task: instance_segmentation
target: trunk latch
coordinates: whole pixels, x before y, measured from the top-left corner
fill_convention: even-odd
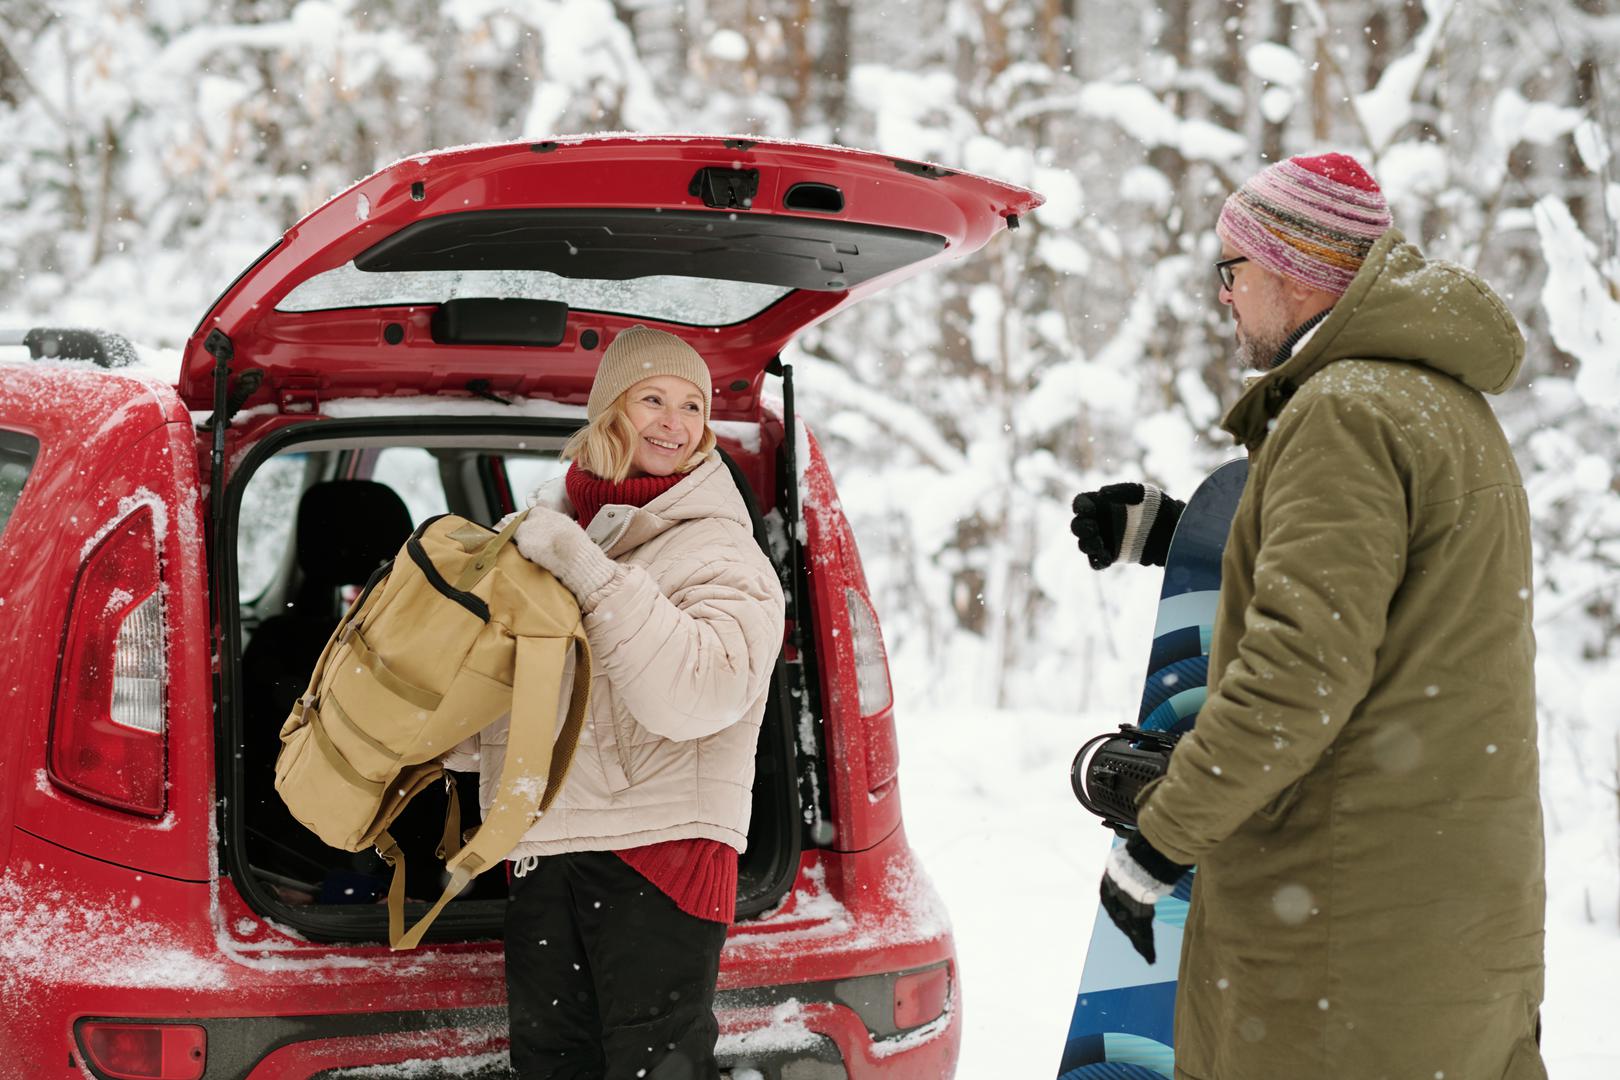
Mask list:
[[[757,169],[730,169],[718,167],[706,167],[698,170],[689,185],[689,194],[700,197],[706,206],[719,209],[751,208],[759,183],[759,173]]]

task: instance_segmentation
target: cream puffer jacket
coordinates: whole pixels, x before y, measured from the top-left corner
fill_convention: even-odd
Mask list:
[[[608,585],[581,599],[581,608],[594,664],[590,706],[570,773],[552,806],[508,856],[510,860],[572,851],[615,850],[675,839],[711,838],[745,850],[757,739],[783,637],[786,602],[776,572],[754,538],[747,508],[723,459],[713,451],[694,471],[642,508],[608,504],[593,519],[586,533],[621,567]],[[447,768],[479,771],[481,803],[488,811],[504,762],[508,726],[503,719],[444,758]],[[561,477],[538,489],[532,502],[572,515]]]

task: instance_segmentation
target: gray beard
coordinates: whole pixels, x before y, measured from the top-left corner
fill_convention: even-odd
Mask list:
[[[1269,370],[1275,366],[1286,335],[1259,337],[1246,335],[1240,344],[1240,356],[1245,366],[1250,369],[1263,372]]]

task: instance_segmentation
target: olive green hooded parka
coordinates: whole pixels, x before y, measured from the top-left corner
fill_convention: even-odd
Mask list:
[[[1223,423],[1251,451],[1251,469],[1225,552],[1207,701],[1164,777],[1142,794],[1140,829],[1161,853],[1199,868],[1185,932],[1175,1022],[1177,1078],[1195,1080],[1542,1080],[1546,1075],[1534,1039],[1543,986],[1543,847],[1534,702],[1530,540],[1526,496],[1507,441],[1484,396],[1510,387],[1523,359],[1523,338],[1501,301],[1468,270],[1425,258],[1394,229],[1378,240],[1347,292],[1290,358],[1251,385]]]

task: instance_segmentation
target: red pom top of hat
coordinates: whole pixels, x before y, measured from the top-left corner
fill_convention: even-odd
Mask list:
[[[1328,153],[1315,156],[1297,156],[1290,159],[1291,163],[1338,183],[1366,192],[1379,192],[1380,188],[1369,173],[1352,157],[1339,153]]]

